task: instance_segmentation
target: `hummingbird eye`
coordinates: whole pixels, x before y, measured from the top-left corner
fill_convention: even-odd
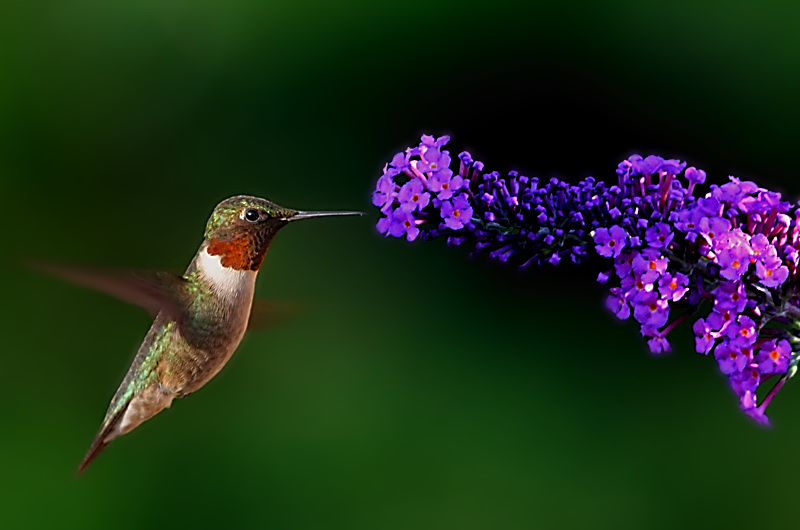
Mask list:
[[[254,209],[249,209],[244,212],[244,219],[245,219],[250,222],[257,222],[260,218],[260,214],[258,210]]]

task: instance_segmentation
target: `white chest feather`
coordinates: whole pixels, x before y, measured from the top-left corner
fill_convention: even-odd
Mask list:
[[[210,284],[217,294],[226,297],[235,297],[251,294],[255,284],[255,280],[257,272],[248,270],[238,270],[228,267],[224,267],[221,263],[221,257],[210,255],[205,248],[200,255],[199,264],[199,268],[204,277]]]

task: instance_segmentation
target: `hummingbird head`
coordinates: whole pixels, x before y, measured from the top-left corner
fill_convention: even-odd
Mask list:
[[[222,267],[243,271],[257,271],[261,265],[268,247],[277,232],[289,222],[316,217],[347,215],[361,215],[361,212],[321,212],[301,211],[283,207],[265,199],[249,196],[235,196],[223,201],[216,206],[207,225],[205,233],[206,246],[205,251],[211,256],[219,256]]]

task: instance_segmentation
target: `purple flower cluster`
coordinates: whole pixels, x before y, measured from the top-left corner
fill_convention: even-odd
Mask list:
[[[800,356],[794,348],[800,341],[795,337],[800,327],[800,300],[794,286],[800,262],[800,209],[781,200],[781,195],[732,177],[722,186],[712,185],[704,197],[695,196],[695,188],[706,180],[706,173],[677,160],[634,155],[618,165],[616,182],[609,186],[590,177],[572,185],[554,178],[544,182],[510,171],[505,177],[496,172],[484,172],[484,165],[465,152],[459,153],[456,173],[449,152],[443,149],[450,138],[423,136],[420,144],[394,156],[379,179],[372,200],[384,215],[377,224],[380,233],[408,239],[446,237],[450,245],[463,245],[501,261],[516,263],[521,270],[544,261],[556,265],[565,257],[578,264],[594,255],[613,259],[613,268],[598,275],[598,281],[609,285],[608,307],[621,319],[635,318],[653,354],[671,350],[667,335],[682,322],[692,317],[697,353],[712,354],[739,399],[741,408],[758,422],[767,423],[765,409],[788,378],[795,374]],[[774,377],[778,380],[760,401],[757,395],[764,383]]]
[[[430,136],[423,136],[420,145],[403,153],[398,153],[384,169],[384,173],[378,181],[372,204],[379,207],[386,216],[378,222],[379,232],[398,237],[405,237],[411,242],[419,236],[420,228],[434,213],[445,229],[461,230],[471,218],[473,213],[469,198],[462,190],[467,186],[462,174],[455,175],[450,168],[451,159],[448,151],[440,149],[450,140],[447,136],[436,139]],[[398,182],[398,177],[406,176],[401,186]]]

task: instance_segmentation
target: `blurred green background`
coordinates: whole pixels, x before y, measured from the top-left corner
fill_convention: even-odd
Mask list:
[[[548,176],[613,178],[617,162],[635,151],[688,159],[720,184],[730,173],[781,189],[794,201],[800,193],[794,162],[800,117],[800,6],[787,2],[599,2],[582,6],[557,2],[276,2],[136,0],[0,3],[0,195],[4,225],[0,327],[0,528],[125,528],[186,527],[371,529],[776,527],[792,525],[798,484],[787,464],[800,436],[800,387],[790,382],[770,409],[775,428],[763,430],[743,416],[712,360],[694,355],[690,334],[677,335],[672,356],[652,357],[632,324],[621,324],[604,310],[593,270],[561,265],[519,274],[438,243],[410,243],[378,237],[369,194],[383,164],[425,132],[453,135],[452,151],[468,148],[491,168]],[[150,321],[141,310],[21,268],[19,258],[182,271],[199,245],[207,217],[217,202],[239,192],[266,196],[283,205],[309,209],[364,209],[369,216],[293,224],[276,238],[259,279],[258,296],[304,304],[306,311],[280,327],[249,335],[228,367],[205,388],[111,445],[81,478],[73,475]]]

